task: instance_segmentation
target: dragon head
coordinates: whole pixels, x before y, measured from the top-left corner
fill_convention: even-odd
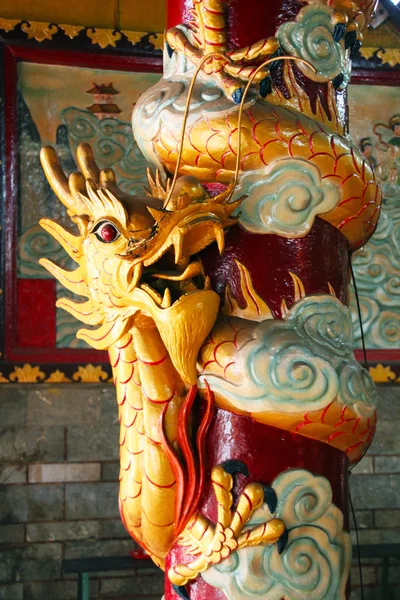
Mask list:
[[[78,226],[79,236],[49,219],[41,219],[40,225],[56,239],[79,266],[75,271],[67,271],[46,258],[40,261],[67,289],[88,299],[82,303],[65,297],[60,299],[56,304],[92,328],[79,329],[77,336],[96,349],[108,349],[137,323],[153,320],[167,349],[175,367],[185,383],[192,384],[196,381],[196,358],[200,347],[215,321],[219,306],[219,298],[204,275],[201,262],[193,256],[215,240],[221,253],[224,247],[224,228],[236,222],[231,216],[241,201],[228,203],[233,190],[229,189],[211,198],[200,183],[193,177],[180,177],[172,191],[169,180],[164,187],[157,172],[155,177],[148,170],[149,190],[145,190],[143,196],[130,196],[119,189],[112,169],[100,170],[96,165],[90,145],[83,144],[78,147],[77,158],[81,172],[72,173],[68,179],[62,170],[53,147],[44,147],[41,153],[41,162],[47,178],[55,193],[67,208],[72,221]]]

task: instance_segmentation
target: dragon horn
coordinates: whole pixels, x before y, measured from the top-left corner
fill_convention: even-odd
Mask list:
[[[100,170],[97,165],[95,161],[92,149],[90,145],[86,143],[79,145],[77,149],[77,158],[79,166],[86,179],[92,179],[96,184],[99,183],[100,177]]]
[[[76,197],[72,194],[68,184],[68,180],[62,169],[56,153],[53,147],[49,146],[46,146],[41,149],[40,156],[41,164],[47,179],[54,192],[62,203],[63,203],[72,215],[80,215],[87,214],[87,208],[84,202]]]

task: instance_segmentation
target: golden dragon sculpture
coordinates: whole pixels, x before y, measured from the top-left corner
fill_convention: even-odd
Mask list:
[[[253,548],[278,548],[280,554],[314,533],[326,553],[339,552],[333,576],[318,575],[318,586],[329,586],[328,592],[310,598],[344,598],[349,565],[350,540],[343,523],[344,503],[340,510],[332,501],[332,488],[345,485],[334,477],[362,456],[374,435],[376,394],[368,372],[354,360],[351,317],[347,308],[348,264],[350,253],[367,241],[376,227],[382,199],[372,167],[346,137],[344,90],[349,78],[350,54],[357,47],[374,5],[374,1],[322,0],[291,0],[289,16],[279,17],[273,34],[247,45],[234,44],[230,14],[241,5],[217,0],[193,0],[185,24],[167,29],[164,77],[138,100],[133,117],[134,134],[145,158],[158,169],[148,172],[149,186],[142,195],[130,196],[120,190],[112,169],[98,169],[90,146],[80,145],[77,156],[80,172],[64,175],[53,149],[44,147],[40,158],[48,180],[78,229],[74,233],[45,218],[40,224],[58,240],[79,267],[71,273],[44,259],[41,263],[69,290],[88,299],[83,303],[65,297],[56,304],[92,328],[80,329],[78,337],[97,349],[108,349],[116,386],[121,432],[120,512],[127,530],[161,567],[165,567],[177,594],[188,598],[182,586],[208,585],[192,597],[200,599],[221,586],[229,600],[246,598],[232,573],[244,555],[251,563]],[[281,449],[274,458],[282,471],[246,452],[253,467],[250,483],[232,479],[232,462],[253,440],[261,456],[268,439]],[[288,566],[288,555],[268,554],[269,570],[277,575],[263,598],[299,598],[279,572]],[[311,494],[306,517],[295,507]],[[286,463],[282,445],[293,449]],[[166,584],[166,599],[176,598]],[[206,439],[211,428],[214,447]],[[247,565],[248,580],[255,567]],[[344,497],[336,490],[336,504]],[[323,256],[327,248],[335,259]],[[244,466],[240,475],[251,477]]]

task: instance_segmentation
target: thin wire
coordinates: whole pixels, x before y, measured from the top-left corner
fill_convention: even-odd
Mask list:
[[[350,267],[353,284],[355,292],[358,316],[361,335],[362,346],[364,359],[364,365],[365,369],[369,370],[369,365],[367,355],[365,343],[364,329],[363,327],[361,310],[358,291],[356,281],[352,264],[350,256]],[[349,470],[351,472],[362,460],[367,452],[368,448],[366,448],[357,462],[352,465]]]
[[[181,134],[181,139],[177,161],[171,186],[164,203],[164,209],[167,207],[172,196],[174,189],[177,180],[183,151],[184,139],[192,94],[197,77],[204,63],[211,58],[222,58],[225,62],[228,58],[222,53],[216,52],[205,55],[199,63],[193,76],[189,88],[186,102]],[[239,109],[238,122],[238,140],[237,155],[235,173],[232,183],[232,195],[237,183],[240,168],[241,150],[241,139],[242,117],[246,95],[256,76],[260,70],[269,64],[281,60],[293,60],[302,63],[316,73],[317,71],[313,65],[304,59],[292,56],[281,56],[279,57],[270,58],[259,65],[250,78],[244,90]]]
[[[185,108],[181,134],[181,139],[179,151],[176,165],[174,175],[170,189],[164,203],[164,209],[166,208],[171,198],[177,180],[183,151],[184,139],[189,112],[190,104],[194,86],[198,75],[204,63],[213,58],[221,58],[226,61],[227,57],[223,54],[218,52],[210,53],[204,56],[198,65],[190,83]]]
[[[361,591],[361,596],[362,600],[364,600],[364,595],[363,580],[362,571],[361,558],[360,549],[359,536],[357,522],[354,508],[350,491],[349,489],[349,497],[350,505],[354,523],[356,536],[357,551],[358,559],[358,563],[360,583]]]
[[[279,61],[288,61],[293,60],[301,63],[305,65],[315,73],[318,71],[309,61],[293,56],[280,56],[278,57],[270,58],[268,59],[258,66],[249,79],[244,90],[239,109],[238,122],[238,140],[237,155],[235,173],[233,181],[233,188],[232,193],[236,186],[240,169],[241,149],[241,140],[242,118],[245,100],[249,89],[260,70],[271,63]]]
[[[358,291],[351,259],[351,257],[349,258],[351,274],[355,292],[359,321],[361,336],[363,353],[364,357],[364,366],[368,371],[369,367],[366,349],[365,344],[365,340],[363,327],[361,311]]]

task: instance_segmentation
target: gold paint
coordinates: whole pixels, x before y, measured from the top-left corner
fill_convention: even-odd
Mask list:
[[[121,31],[133,45],[135,45],[140,42],[147,34],[149,40],[154,46],[155,50],[162,50],[164,45],[164,37],[162,33],[152,33],[148,35],[146,32],[134,31],[128,31],[124,30]]]
[[[378,47],[366,47],[362,46],[359,51],[359,52],[363,58],[367,59],[365,60],[370,60],[380,48]]]
[[[141,41],[144,37],[148,36],[149,41],[154,45],[155,50],[163,50],[164,38],[162,33],[149,33],[146,31],[135,31],[94,27],[86,27],[82,25],[64,23],[60,24],[37,21],[31,20],[27,21],[19,19],[10,19],[0,18],[0,30],[7,32],[11,31],[20,23],[22,31],[27,34],[28,39],[34,39],[39,42],[50,40],[61,29],[71,40],[77,37],[81,31],[84,31],[88,38],[91,39],[93,44],[97,44],[103,49],[109,46],[115,47],[117,42],[122,38],[123,33],[133,45]]]
[[[57,370],[51,373],[49,377],[45,379],[45,383],[67,383],[71,382],[71,379],[70,379],[62,372],[58,369]]]
[[[129,196],[118,188],[114,172],[110,169],[99,170],[89,145],[81,145],[76,153],[81,173],[74,173],[67,179],[60,166],[53,148],[44,148],[41,153],[42,164],[50,184],[79,228],[79,237],[47,219],[41,221],[42,226],[56,238],[78,265],[76,271],[68,271],[47,260],[40,261],[68,289],[85,297],[83,302],[61,297],[56,303],[83,322],[98,329],[80,329],[77,336],[97,349],[108,349],[116,387],[121,427],[121,476],[120,497],[121,509],[128,531],[148,552],[156,563],[161,565],[176,536],[176,501],[177,489],[176,474],[165,451],[161,423],[164,423],[166,440],[180,453],[178,441],[178,424],[179,410],[190,386],[197,382],[196,361],[199,350],[215,322],[220,304],[219,296],[211,289],[198,260],[191,260],[191,256],[215,241],[223,246],[224,230],[237,221],[230,217],[241,201],[229,203],[231,188],[212,198],[193,177],[179,177],[173,187],[170,182],[162,183],[158,172],[149,174],[149,189],[146,197]],[[73,381],[96,382],[109,379],[100,366],[86,365],[73,374]],[[105,243],[100,235],[104,220],[118,232],[113,242]]]
[[[374,48],[382,47],[380,48],[399,48],[399,36],[398,31],[394,23],[388,19],[375,28],[369,27],[364,33],[363,46]]]
[[[382,59],[382,64],[388,64],[392,67],[397,66],[395,65],[400,64],[400,49],[382,49],[378,51],[377,56]]]
[[[275,37],[265,38],[249,46],[229,51],[226,29],[226,21],[223,0],[203,0],[194,4],[194,8],[190,9],[191,26],[194,36],[194,43],[190,42],[184,31],[174,27],[166,31],[166,40],[171,48],[183,54],[194,64],[199,67],[217,83],[229,99],[235,91],[240,90],[242,81],[249,81],[252,77],[255,83],[260,81],[269,74],[269,70],[263,66],[258,68],[258,63],[264,58],[272,55],[279,47],[278,41]],[[217,46],[220,52],[214,51]]]
[[[300,434],[335,447],[346,453],[350,463],[356,462],[360,457],[369,444],[376,420],[376,416],[374,412],[369,416],[361,416],[352,408],[335,399],[330,405],[318,410],[307,410],[306,415],[304,409],[288,413],[275,411],[255,412],[241,410],[221,393],[214,391],[216,404],[223,409],[244,416],[250,416],[257,422]],[[237,354],[237,349],[245,345],[252,339],[253,331],[257,324],[241,319],[230,318],[218,320],[212,331],[212,335],[206,341],[200,351],[198,362],[199,371],[205,379],[210,374],[233,385],[243,385],[240,369],[236,368]],[[395,374],[391,372],[389,367],[370,367],[370,374],[374,379],[374,368],[380,375],[379,382],[394,380]],[[283,318],[287,312],[286,304],[283,299],[281,307]],[[200,395],[205,396],[205,389],[199,389]],[[357,428],[353,427],[357,420]],[[340,431],[339,435],[331,435]]]
[[[65,35],[72,39],[78,36],[81,31],[85,29],[83,26],[73,25],[64,24],[60,24],[59,27],[64,31]]]
[[[193,561],[187,564],[178,564],[170,568],[167,575],[171,583],[179,586],[184,585],[194,579],[212,565],[217,564],[228,557],[233,551],[252,546],[263,544],[275,544],[285,531],[285,526],[282,520],[276,519],[243,530],[253,514],[264,503],[264,490],[262,485],[258,483],[251,483],[247,485],[240,496],[235,511],[231,512],[233,500],[232,494],[233,480],[232,476],[225,471],[221,465],[213,468],[211,478],[218,509],[216,526],[200,513],[193,516],[178,539],[178,544],[186,548],[186,553],[195,557]]]
[[[255,290],[253,285],[251,276],[247,268],[235,258],[235,262],[238,268],[240,276],[240,284],[241,292],[246,304],[245,308],[241,308],[233,294],[229,284],[225,287],[225,298],[221,313],[225,315],[239,317],[250,320],[260,322],[266,319],[274,318],[271,311],[266,303],[258,294]]]
[[[103,49],[108,46],[115,47],[117,41],[121,40],[121,33],[115,30],[111,29],[101,29],[87,28],[87,36],[91,39],[93,44],[97,44]]]
[[[10,19],[0,18],[0,29],[7,32],[11,31],[20,23],[22,31],[27,34],[29,40],[33,38],[38,42],[42,42],[47,39],[50,39],[60,28],[68,38],[73,39],[78,36],[81,31],[85,31],[85,34],[95,43],[99,44],[103,49],[109,46],[115,47],[117,41],[121,39],[122,32],[133,45],[141,41],[145,36],[149,36],[149,40],[154,46],[155,50],[162,50],[164,43],[164,38],[162,33],[149,33],[145,31],[134,31],[93,27],[88,28],[82,25],[64,23],[60,24],[36,21],[32,20],[26,21],[19,19]]]
[[[21,27],[22,31],[23,31],[28,35],[28,39],[34,39],[39,42],[43,42],[45,40],[51,40],[53,36],[57,33],[59,29],[55,24],[43,22],[29,22],[23,21]]]
[[[335,297],[337,297],[335,290],[332,285],[328,281],[328,286],[330,294],[331,295]]]
[[[9,383],[9,380],[2,375],[4,374],[0,372],[0,383]]]
[[[375,175],[368,161],[344,138],[337,135],[342,126],[336,112],[332,121],[325,125],[310,119],[298,112],[266,102],[257,102],[243,112],[243,122],[239,123],[242,114],[235,107],[193,122],[182,145],[182,162],[179,173],[197,176],[206,182],[218,182],[230,184],[236,178],[240,146],[246,149],[246,155],[252,159],[240,166],[245,171],[254,171],[288,157],[306,160],[317,167],[324,181],[340,187],[340,204],[319,217],[340,229],[349,241],[351,248],[357,247],[368,239],[373,231],[380,213],[381,195]],[[154,140],[154,150],[169,173],[175,172],[178,164],[176,148],[177,131],[165,121],[159,139]],[[218,138],[211,157],[208,151],[210,139],[214,138],[218,130]],[[318,117],[323,120],[323,110]],[[240,124],[240,136],[236,133]]]
[[[21,21],[20,19],[10,19],[0,18],[0,29],[4,30],[6,32],[12,31]]]
[[[293,281],[294,285],[294,300],[297,301],[305,297],[305,291],[304,286],[301,280],[296,274],[289,270],[289,273]]]
[[[126,31],[122,31],[122,32],[132,44],[133,46],[141,41],[143,36],[143,32],[138,32],[132,31],[134,32]]]
[[[161,33],[156,33],[154,34],[150,34],[149,38],[151,42],[156,50],[163,50],[165,42],[164,35]]]
[[[35,383],[45,378],[45,374],[41,371],[39,366],[34,366],[34,367],[29,364],[26,364],[21,367],[14,366],[14,372],[10,374],[9,379],[16,382],[21,383]]]
[[[98,383],[102,381],[106,381],[108,378],[108,374],[103,370],[101,366],[96,366],[89,364],[85,366],[79,366],[77,371],[72,375],[73,381],[79,381],[82,383]]]
[[[396,379],[396,374],[391,370],[390,366],[386,366],[386,367],[381,364],[378,364],[374,367],[369,367],[369,372],[372,378],[375,383],[387,383]]]

